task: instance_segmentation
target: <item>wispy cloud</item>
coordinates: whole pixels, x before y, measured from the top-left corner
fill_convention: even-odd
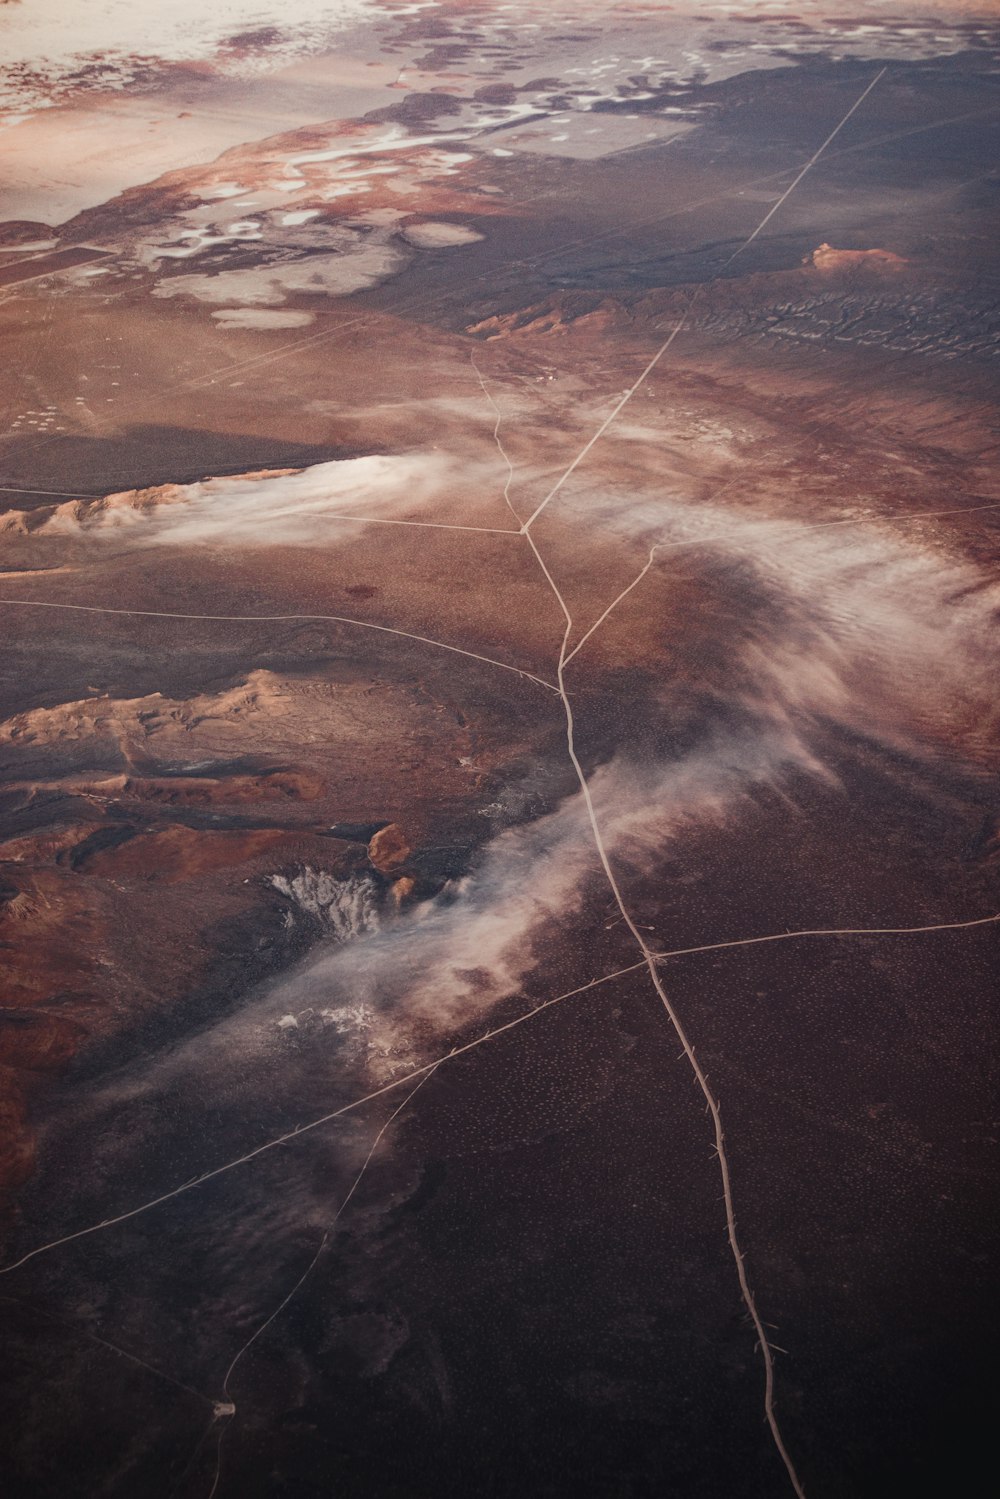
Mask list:
[[[648,546],[660,544],[652,574],[623,606],[626,620],[640,610],[643,632],[662,622],[663,645],[673,666],[661,689],[667,698],[694,682],[700,696],[741,711],[760,724],[784,727],[804,741],[821,720],[836,722],[908,752],[942,745],[975,762],[995,744],[997,717],[992,666],[1000,586],[973,563],[951,553],[911,520],[859,519],[842,524],[761,516],[745,509],[648,497],[630,505],[601,503],[589,495],[585,523]],[[671,606],[671,595],[704,602],[678,629]],[[600,635],[586,648],[600,656]]]
[[[443,453],[413,453],[387,456],[376,455],[319,464],[293,473],[277,472],[207,479],[198,483],[116,493],[93,501],[73,501],[48,510],[42,519],[15,511],[7,519],[8,528],[99,539],[127,539],[131,545],[193,546],[222,543],[227,546],[330,545],[344,529],[330,523],[335,517],[350,516],[362,525],[369,516],[374,521],[405,515],[428,522],[446,519],[441,509],[468,491],[471,467]]]

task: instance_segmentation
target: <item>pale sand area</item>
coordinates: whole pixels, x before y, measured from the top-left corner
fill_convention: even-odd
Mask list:
[[[398,68],[384,62],[369,63],[367,55],[303,60],[266,77],[252,80],[214,79],[207,100],[204,77],[195,84],[183,77],[172,87],[145,94],[89,93],[74,103],[32,113],[0,131],[0,197],[2,217],[59,225],[85,209],[101,205],[127,189],[184,167],[207,164],[232,147],[332,118],[351,118],[399,99],[389,88]]]
[[[407,226],[402,232],[403,236],[408,242],[421,249],[440,249],[457,247],[481,241],[485,236],[474,229],[451,223],[425,222]]]
[[[7,26],[0,57],[14,78],[18,64],[29,63],[53,80],[48,109],[14,98],[2,128],[0,191],[3,217],[56,224],[168,171],[207,163],[233,146],[322,121],[356,119],[375,109],[398,103],[403,93],[446,87],[461,97],[498,74],[487,56],[461,57],[456,72],[424,72],[419,65],[427,38],[414,37],[411,55],[384,53],[385,23],[410,9],[352,6],[341,36],[310,56],[290,54],[316,42],[305,34],[276,57],[239,57],[218,49],[223,14],[180,51],[154,29],[144,33],[140,57],[160,69],[157,85],[145,91],[71,80],[71,66],[93,59],[74,49],[71,27],[55,58],[45,43],[55,0],[48,0],[32,21],[26,9]],[[848,22],[828,0],[799,5],[796,11],[814,30],[764,39],[760,27],[746,26],[747,8],[725,0],[715,4],[675,7],[665,36],[663,16],[652,18],[644,5],[617,9],[614,35],[551,36],[517,6],[500,6],[485,24],[493,41],[514,50],[502,77],[518,88],[543,73],[585,91],[569,125],[551,114],[490,141],[500,155],[511,149],[590,158],[665,139],[686,129],[682,119],[588,115],[595,102],[616,97],[618,86],[634,74],[717,81],[746,70],[787,66],[788,52],[808,54],[827,46],[857,59],[886,56],[915,58],[968,45],[961,33],[940,32],[954,21],[991,20],[990,7],[954,0],[932,7],[936,21],[894,0],[857,0]],[[100,39],[98,23],[122,8],[111,1],[87,11],[86,40],[91,50]],[[585,23],[599,22],[606,7],[588,3],[572,7],[572,14]],[[779,23],[784,6],[761,5],[752,19]],[[461,139],[490,122],[480,117],[463,123]],[[533,114],[542,100],[522,97],[515,109]],[[110,60],[138,66],[139,55],[125,57],[120,44]],[[70,104],[52,103],[70,86],[78,91]],[[550,23],[571,8],[552,6]],[[310,16],[330,7],[304,5]],[[128,8],[133,18],[146,12],[142,5]],[[714,47],[721,37],[729,44],[722,53]]]
[[[306,326],[314,322],[315,314],[311,312],[290,310],[285,311],[254,308],[235,308],[221,310],[213,313],[212,317],[221,327],[265,331]]]

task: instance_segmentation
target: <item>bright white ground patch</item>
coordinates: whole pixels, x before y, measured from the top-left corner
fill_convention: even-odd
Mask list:
[[[315,313],[291,310],[283,311],[247,307],[221,310],[212,313],[212,317],[221,326],[227,328],[257,330],[264,331],[300,327],[310,325],[315,319]]]
[[[7,90],[0,88],[14,99],[36,92],[44,101],[46,88],[122,87],[134,75],[136,61],[168,63],[210,60],[232,72],[253,72],[261,66],[261,54],[279,60],[330,38],[374,13],[373,0],[286,0],[278,12],[264,0],[219,0],[207,7],[202,0],[171,0],[169,6],[149,0],[90,0],[84,5],[67,5],[65,0],[28,0],[22,5],[5,6],[3,54],[9,70]],[[226,48],[227,40],[258,28],[274,27],[277,20],[284,36],[265,46]],[[33,88],[19,77],[21,67],[31,68]]]
[[[209,274],[191,274],[165,278],[155,286],[152,295],[163,298],[186,296],[214,305],[281,306],[291,294],[302,293],[323,296],[346,296],[373,287],[402,268],[406,258],[400,249],[385,243],[373,243],[370,235],[365,241],[359,238],[356,247],[339,254],[311,256],[300,260]]]
[[[481,233],[468,227],[449,223],[437,222],[426,222],[407,226],[402,232],[403,237],[411,244],[420,249],[431,250],[462,246],[481,241],[484,237]]]

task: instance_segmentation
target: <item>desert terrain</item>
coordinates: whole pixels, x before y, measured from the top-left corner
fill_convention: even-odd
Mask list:
[[[298,0],[282,15],[243,1],[139,24],[114,0],[62,30],[50,0],[11,11],[0,119],[0,405],[0,954],[0,1310],[5,1340],[3,1444],[12,1493],[36,1496],[546,1496],[857,1499],[964,1491],[989,1451],[997,1304],[995,1019],[1000,853],[996,663],[1000,505],[997,24],[977,6],[758,6],[323,3]]]

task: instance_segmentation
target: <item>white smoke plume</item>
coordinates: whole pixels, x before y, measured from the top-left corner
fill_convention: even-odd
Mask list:
[[[350,514],[361,527],[369,516],[375,521],[405,514],[415,519],[441,520],[441,507],[468,493],[470,465],[434,452],[367,456],[314,465],[296,472],[265,472],[122,492],[92,500],[75,500],[41,513],[10,512],[0,524],[2,530],[129,541],[129,545],[224,546],[329,545],[355,529],[331,518]]]
[[[380,922],[380,908],[379,893],[374,881],[367,877],[340,879],[327,872],[306,867],[291,876],[277,874],[270,876],[270,884],[289,899],[299,910],[329,926],[338,941],[345,942],[378,929]]]
[[[652,574],[621,608],[642,611],[644,627],[664,606],[664,642],[683,664],[689,657],[701,691],[800,737],[820,721],[833,722],[911,754],[941,753],[983,766],[995,757],[999,722],[992,665],[1000,585],[974,564],[950,553],[911,523],[872,518],[831,525],[819,520],[770,518],[712,503],[680,504],[669,498],[644,498],[625,508],[587,498],[586,524],[651,547],[659,543]],[[726,649],[703,652],[698,619],[690,619],[677,637],[668,603],[674,578],[705,595],[710,640]],[[662,689],[667,701],[675,685],[668,677]],[[599,657],[600,633],[588,649]]]

